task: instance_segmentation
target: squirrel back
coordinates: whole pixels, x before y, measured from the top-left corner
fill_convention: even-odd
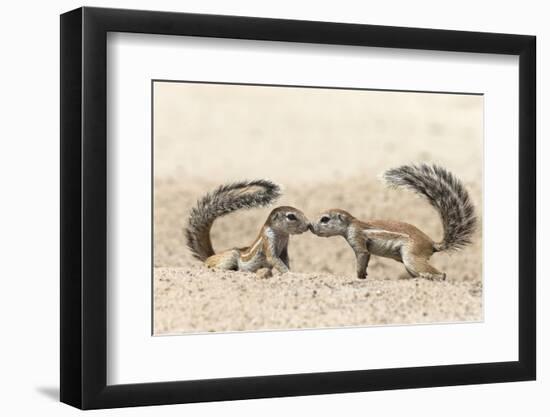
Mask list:
[[[472,236],[476,228],[477,220],[469,194],[460,180],[447,170],[437,165],[421,164],[417,165],[406,165],[386,171],[383,176],[389,185],[395,187],[406,187],[425,197],[432,206],[439,212],[443,226],[444,232],[442,241],[434,244],[434,251],[457,250],[471,243]]]
[[[238,210],[267,206],[279,197],[281,193],[279,186],[267,180],[255,180],[231,183],[220,186],[197,201],[196,205],[191,211],[187,227],[185,231],[187,244],[194,257],[202,261],[215,254],[214,253],[210,237],[210,232],[212,225],[217,218]]]

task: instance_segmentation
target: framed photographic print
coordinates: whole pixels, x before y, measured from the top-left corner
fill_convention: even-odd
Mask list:
[[[531,36],[226,16],[93,8],[81,8],[61,15],[61,401],[85,409],[533,380],[536,374],[535,38]]]

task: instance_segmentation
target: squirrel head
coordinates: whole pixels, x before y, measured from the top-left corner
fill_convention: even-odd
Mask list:
[[[317,217],[315,221],[311,223],[311,231],[316,235],[322,237],[327,237],[340,235],[341,236],[346,236],[348,228],[354,218],[352,215],[344,210],[338,209],[332,209],[321,212]]]
[[[273,230],[290,234],[300,234],[306,232],[310,227],[310,222],[301,210],[288,206],[282,206],[273,209],[268,218],[267,223]]]

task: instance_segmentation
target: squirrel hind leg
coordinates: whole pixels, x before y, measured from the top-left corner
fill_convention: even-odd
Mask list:
[[[213,255],[206,259],[205,264],[210,268],[216,268],[226,270],[238,270],[238,262],[240,254],[237,249],[233,249]]]
[[[436,268],[429,264],[427,259],[410,254],[407,253],[403,255],[403,262],[406,269],[412,277],[419,277],[431,280],[437,280],[444,281],[446,278],[446,274],[436,269]]]

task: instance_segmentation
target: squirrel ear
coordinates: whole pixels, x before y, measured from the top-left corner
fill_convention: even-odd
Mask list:
[[[339,213],[338,216],[337,214],[339,220],[344,223],[348,221],[347,215],[346,217],[344,214]]]

